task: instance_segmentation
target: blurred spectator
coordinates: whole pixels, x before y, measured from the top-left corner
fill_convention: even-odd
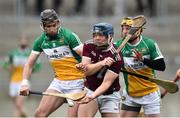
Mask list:
[[[97,15],[100,16],[106,16],[114,14],[113,13],[113,6],[112,8],[113,4],[113,1],[105,0],[98,0],[97,3],[98,4],[97,9]]]
[[[148,13],[150,17],[156,16],[156,1],[154,0],[148,0],[144,1],[146,2],[146,5],[144,5],[143,0],[136,0],[137,6],[136,4],[136,9],[139,15],[140,14]]]
[[[36,15],[39,15],[41,12],[42,11],[45,9],[45,1],[43,0],[36,0]],[[52,0],[53,3],[51,4],[54,6],[52,6],[54,10],[58,12],[60,10],[58,10],[61,5],[62,5],[63,1],[61,0]],[[83,1],[84,0],[82,0],[82,1]]]
[[[13,49],[9,54],[5,60],[4,65],[3,63],[3,68],[9,71],[10,77],[9,91],[9,95],[12,99],[13,102],[15,106],[15,116],[18,117],[25,117],[26,115],[24,108],[23,109],[24,103],[24,97],[19,95],[19,92],[22,79],[22,74],[24,65],[26,62],[31,51],[28,45],[28,42],[26,38],[24,37],[23,36],[20,40],[20,42],[18,48]],[[36,64],[34,69],[32,70],[34,71],[38,71],[40,68],[40,63]]]
[[[22,74],[23,68],[24,65],[27,60],[29,53],[30,55],[30,50],[28,48],[28,44],[26,39],[24,38],[23,37],[20,41],[20,44],[18,48],[17,49],[13,49],[9,54],[4,63],[3,67],[9,71],[11,77],[9,89],[9,94],[13,101],[15,106],[16,111],[15,116],[18,117],[25,117],[26,115],[26,114],[23,108],[23,100],[24,102],[23,96],[19,96],[19,89],[22,78]]]
[[[75,12],[78,13],[82,12],[83,7],[85,3],[85,0],[76,0],[75,7]]]
[[[44,8],[44,2],[43,1],[45,0],[36,0],[36,6],[35,4],[36,8],[36,15],[39,15]]]
[[[53,8],[58,14],[59,12],[59,7],[62,5],[63,1],[64,0],[53,0]]]

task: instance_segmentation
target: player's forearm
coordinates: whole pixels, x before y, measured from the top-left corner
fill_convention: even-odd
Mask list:
[[[31,65],[27,63],[28,64],[25,64],[23,72],[23,79],[29,79],[31,76],[33,68],[33,65]]]
[[[23,72],[23,79],[29,79],[32,73],[32,71],[37,59],[39,56],[39,54],[37,54],[31,53],[26,64],[25,64]]]
[[[104,65],[100,62],[98,62],[94,64],[88,64],[87,67],[87,71],[85,72],[86,76],[88,76],[94,74],[100,70],[103,66]]]
[[[93,97],[94,95],[94,99],[95,98],[101,95],[106,92],[113,83],[118,76],[118,74],[108,71],[107,71],[105,75],[104,79],[102,83],[95,91],[92,95]]]
[[[105,82],[100,85],[102,86],[100,86],[94,91],[92,95],[93,97],[94,98],[95,98],[103,94],[104,92],[105,94],[105,90],[106,92],[111,85],[111,83]]]

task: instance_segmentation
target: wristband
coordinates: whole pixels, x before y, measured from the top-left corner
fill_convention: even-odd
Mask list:
[[[21,86],[29,86],[29,80],[25,79],[23,79],[21,83]]]

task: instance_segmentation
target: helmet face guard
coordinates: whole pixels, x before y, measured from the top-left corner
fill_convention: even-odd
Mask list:
[[[137,30],[135,34],[131,36],[133,37],[127,42],[132,42],[133,41],[138,37],[139,37],[142,32],[143,28],[141,27],[137,28],[136,26],[136,28],[132,27],[133,23],[133,19],[137,17],[132,18],[130,17],[125,17],[127,18],[123,18],[123,20],[121,22],[121,27],[125,26],[129,26],[132,30],[133,28]],[[121,31],[121,37],[125,38],[123,37],[125,37],[123,34],[123,28]]]
[[[45,31],[47,36],[51,38],[49,39],[53,39],[57,37],[59,26],[60,28],[60,23],[59,25],[60,21],[59,18],[56,12],[52,9],[47,9],[43,11],[42,11],[40,15],[41,19],[41,23],[40,27]],[[57,31],[54,33],[48,33],[48,27],[51,27],[52,23],[54,28],[54,26],[58,28],[54,29]]]
[[[97,47],[103,50],[103,49],[107,49],[112,42],[114,33],[112,25],[107,23],[97,23],[99,24],[95,24],[93,27],[93,31],[92,29],[93,33],[93,37],[98,34],[98,35],[103,36],[105,36],[107,39],[107,41],[102,44],[103,43],[100,44],[96,41],[94,39],[94,44],[98,46]]]

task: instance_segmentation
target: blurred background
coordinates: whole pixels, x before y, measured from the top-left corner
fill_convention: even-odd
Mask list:
[[[147,17],[147,21],[146,28],[143,33],[143,34],[156,40],[164,56],[166,61],[167,67],[165,72],[158,72],[159,79],[163,79],[170,80],[174,79],[176,70],[180,67],[180,47],[179,43],[180,31],[180,0],[0,0],[0,63],[3,63],[4,59],[7,55],[9,51],[18,46],[18,42],[21,36],[26,36],[32,47],[32,42],[40,35],[42,31],[39,26],[40,20],[39,16],[40,12],[46,8],[54,8],[59,15],[62,25],[68,28],[77,33],[82,41],[83,42],[90,39],[92,35],[91,30],[93,24],[100,22],[108,22],[114,25],[115,32],[115,41],[120,38],[120,22],[123,17],[130,16],[134,16],[139,14],[143,14]],[[0,68],[0,117],[10,117],[14,115],[14,107],[11,100],[8,95],[9,83],[9,77],[8,72]],[[42,69],[39,73],[32,74],[31,85],[33,90],[41,91],[45,91],[52,79],[53,75],[51,68],[45,55],[41,55]],[[180,93],[178,92],[174,94],[168,94],[162,101],[161,116],[172,117],[180,117],[180,103],[179,101],[180,97]],[[35,96],[31,96],[26,98],[25,106],[28,116],[33,116],[33,114],[40,101],[41,96]],[[66,114],[67,104],[60,108],[54,113],[50,116],[61,116],[65,118]],[[120,83],[123,87],[123,78]],[[177,82],[180,86],[180,82]],[[96,114],[99,116],[99,113]]]

